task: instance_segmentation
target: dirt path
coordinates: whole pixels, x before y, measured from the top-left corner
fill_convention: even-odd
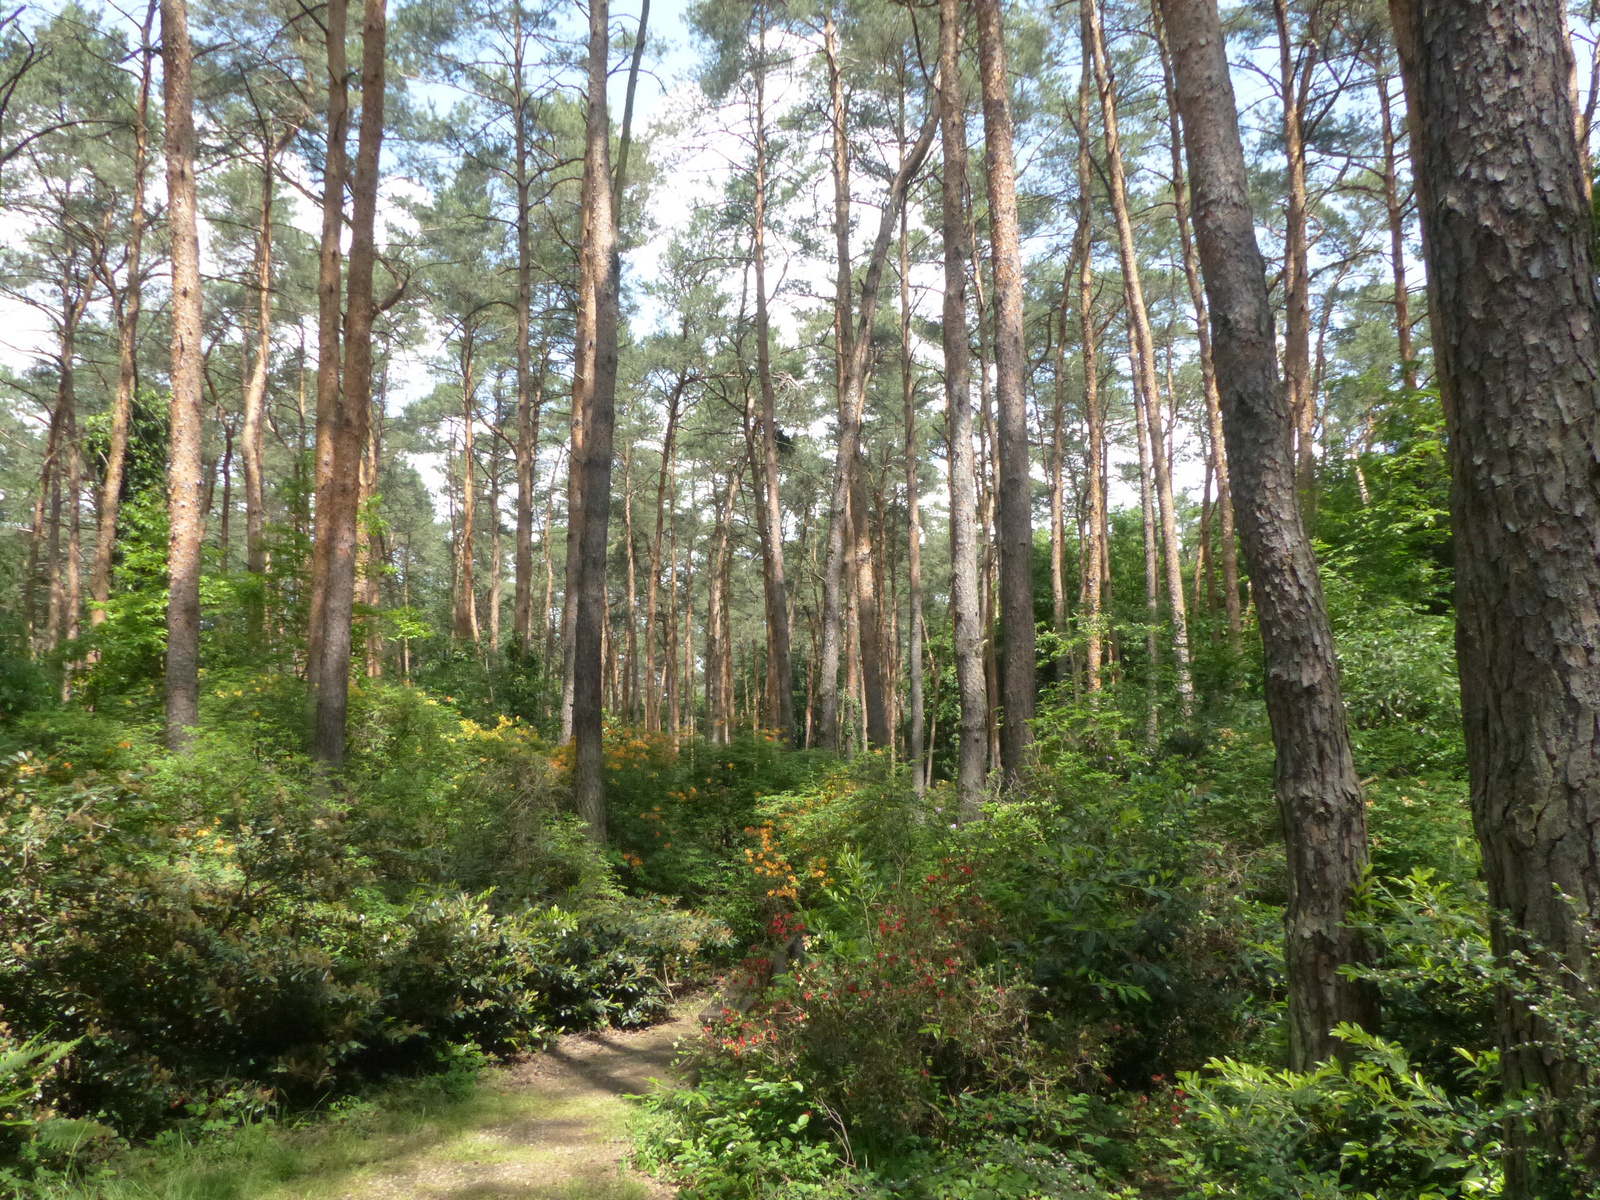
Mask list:
[[[373,1161],[344,1179],[331,1194],[345,1200],[668,1200],[673,1190],[625,1167],[629,1106],[623,1095],[649,1093],[655,1080],[670,1082],[675,1041],[695,1031],[695,1002],[679,1004],[671,1021],[639,1032],[608,1031],[563,1037],[552,1049],[487,1077],[472,1105],[477,1117],[445,1131],[435,1126],[429,1136],[376,1153]]]

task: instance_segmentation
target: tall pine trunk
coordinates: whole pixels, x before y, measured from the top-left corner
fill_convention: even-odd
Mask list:
[[[1150,457],[1140,465],[1152,474],[1168,595],[1173,659],[1180,710],[1186,719],[1193,713],[1193,694],[1186,604],[1172,484],[1163,442],[1160,394],[1156,371],[1154,342],[1145,298],[1128,200],[1117,110],[1116,88],[1097,0],[1083,0],[1091,35],[1091,51],[1096,84],[1100,96],[1106,143],[1107,173],[1123,274],[1136,392],[1144,429],[1140,437],[1149,441]]]
[[[1594,448],[1600,443],[1600,300],[1594,268],[1594,230],[1567,83],[1573,59],[1557,0],[1489,0],[1470,6],[1401,0],[1390,4],[1405,77],[1439,383],[1447,420],[1456,554],[1457,643],[1472,806],[1483,855],[1496,953],[1531,952],[1570,992],[1567,1005],[1600,1014],[1600,961],[1593,950],[1600,931],[1600,741],[1594,715],[1600,707],[1600,533]],[[1594,1069],[1542,1014],[1504,988],[1497,996],[1504,1082],[1508,1096],[1529,1089],[1546,1101],[1530,1133],[1514,1127],[1506,1193],[1517,1200],[1579,1193],[1578,1167],[1600,1173],[1600,1138],[1592,1108]]]
[[[327,73],[326,149],[324,157],[322,211],[317,280],[318,316],[317,379],[313,482],[316,505],[307,632],[307,676],[313,698],[318,693],[323,662],[329,563],[332,539],[321,536],[321,526],[332,503],[330,491],[333,466],[332,429],[340,399],[342,299],[342,235],[346,177],[349,100],[346,47],[349,0],[328,0],[324,21]]]
[[[1000,552],[1000,604],[1003,640],[1000,653],[1001,725],[1001,764],[1007,782],[1014,782],[1024,768],[1036,703],[1035,625],[1033,608],[1031,487],[1025,372],[1024,287],[1017,209],[1010,92],[1000,0],[976,0],[977,23],[995,300],[995,335],[998,490],[997,538]]]
[[[169,586],[165,690],[167,746],[175,750],[186,749],[198,720],[201,549],[205,518],[201,506],[202,469],[201,465],[203,338],[196,186],[192,75],[193,60],[185,0],[161,0],[162,50],[169,235],[171,243],[172,295],[171,386],[167,499],[170,533],[168,555]]]
[[[767,697],[771,722],[785,744],[793,737],[794,720],[791,648],[784,552],[775,392],[772,374],[767,292],[765,243],[768,176],[765,99],[767,10],[763,4],[760,15],[760,57],[756,78],[755,141],[755,178],[752,247],[755,284],[755,330],[761,402],[761,486],[756,490],[762,509],[758,523],[763,560],[763,578],[768,632]]]
[[[125,265],[127,281],[120,294],[112,297],[118,332],[118,369],[111,416],[111,428],[101,499],[94,560],[91,569],[91,625],[98,625],[106,619],[121,497],[126,467],[137,367],[138,332],[142,297],[142,251],[146,220],[146,181],[148,166],[149,103],[154,49],[149,38],[160,0],[151,0],[141,32],[141,70],[133,131],[134,151],[131,208],[128,227]]]
[[[606,553],[609,518],[618,348],[617,240],[611,190],[609,123],[607,90],[609,0],[591,0],[584,170],[585,239],[583,250],[592,277],[593,347],[584,354],[593,369],[584,399],[582,455],[572,464],[580,479],[581,525],[575,547],[581,559],[573,647],[572,723],[574,742],[573,790],[578,812],[596,845],[605,844],[606,818],[603,770],[602,633],[606,615]]]
[[[941,227],[944,248],[942,333],[949,445],[951,592],[954,652],[960,708],[956,777],[958,804],[962,816],[976,816],[987,771],[987,690],[983,659],[983,633],[978,574],[978,523],[970,377],[970,348],[967,302],[967,263],[971,252],[965,206],[967,179],[966,111],[961,72],[962,10],[958,0],[940,0],[940,117],[943,160]]]
[[[1226,454],[1220,402],[1212,349],[1209,315],[1191,228],[1188,189],[1184,176],[1181,117],[1177,107],[1168,43],[1158,7],[1155,24],[1158,48],[1162,59],[1165,97],[1167,105],[1174,186],[1174,209],[1188,291],[1196,316],[1196,330],[1211,456],[1208,462],[1217,484],[1216,510],[1218,519],[1224,595],[1224,610],[1230,650],[1237,658],[1242,652],[1242,623],[1234,510]],[[1209,555],[1209,538],[1202,537],[1203,551]]]
[[[1372,988],[1341,973],[1367,957],[1360,934],[1345,924],[1368,862],[1365,813],[1352,756],[1333,643],[1315,558],[1296,495],[1291,409],[1277,374],[1277,354],[1263,261],[1258,247],[1225,43],[1215,0],[1160,0],[1172,44],[1178,105],[1184,125],[1198,245],[1212,323],[1213,348],[1240,528],[1263,640],[1265,697],[1276,752],[1275,784],[1288,850],[1289,894],[1285,934],[1291,1065],[1300,1071],[1338,1052],[1332,1029],[1342,1020],[1371,1028],[1378,1012]]]
[[[352,216],[343,343],[342,384],[329,426],[331,465],[326,507],[318,507],[317,541],[327,566],[320,663],[313,677],[314,715],[312,754],[332,771],[342,768],[345,748],[361,492],[362,461],[367,449],[372,393],[373,277],[376,257],[375,226],[385,106],[387,25],[386,0],[366,0],[363,24],[361,85],[362,101],[356,165],[352,188]]]

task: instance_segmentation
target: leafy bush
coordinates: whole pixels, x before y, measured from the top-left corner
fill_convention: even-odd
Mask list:
[[[1346,1025],[1338,1033],[1354,1052],[1349,1065],[1333,1061],[1304,1074],[1235,1060],[1212,1061],[1206,1071],[1181,1075],[1182,1118],[1172,1142],[1176,1171],[1202,1195],[1262,1200],[1291,1196],[1330,1200],[1355,1195],[1381,1200],[1418,1200],[1497,1193],[1501,1180],[1499,1130],[1504,1113],[1479,1095],[1453,1095],[1428,1080],[1399,1045]],[[1493,1051],[1476,1056],[1462,1052],[1467,1070],[1488,1086],[1498,1067]]]
[[[431,724],[402,696],[402,716],[367,736],[393,746],[438,735],[448,769],[409,787],[379,779],[366,796],[319,787],[302,759],[253,734],[251,724],[204,734],[187,756],[157,758],[144,772],[106,769],[134,751],[130,739],[105,745],[111,722],[64,723],[54,742],[78,758],[17,753],[0,776],[0,905],[7,913],[7,938],[0,946],[0,1005],[18,1029],[79,1040],[47,1085],[47,1099],[66,1113],[99,1114],[129,1133],[147,1132],[246,1087],[277,1103],[302,1104],[391,1072],[447,1063],[461,1044],[503,1054],[537,1044],[553,1030],[644,1023],[662,1014],[671,977],[691,970],[701,950],[725,936],[716,922],[653,902],[621,898],[597,856],[553,806],[523,816],[521,828],[546,830],[539,852],[514,861],[539,864],[506,905],[463,892],[448,873],[480,812],[441,812],[489,758],[532,755],[519,734]],[[227,688],[230,704],[270,705],[270,689]],[[379,878],[379,864],[406,867]]]

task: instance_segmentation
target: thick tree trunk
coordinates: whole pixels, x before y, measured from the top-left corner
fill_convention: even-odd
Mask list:
[[[1092,28],[1092,57],[1105,130],[1108,177],[1122,266],[1136,389],[1150,443],[1150,460],[1141,467],[1152,467],[1168,593],[1173,659],[1180,709],[1185,719],[1192,714],[1193,704],[1186,603],[1170,473],[1162,444],[1161,402],[1156,370],[1154,342],[1141,280],[1139,261],[1128,202],[1116,104],[1116,85],[1111,69],[1097,0],[1084,0],[1085,13]]]
[[[1352,757],[1333,644],[1315,559],[1296,496],[1289,402],[1278,380],[1272,314],[1249,200],[1249,185],[1216,0],[1161,0],[1172,43],[1178,102],[1185,131],[1197,238],[1211,316],[1213,345],[1239,522],[1263,639],[1266,701],[1276,752],[1275,781],[1288,851],[1290,893],[1286,921],[1291,1063],[1301,1070],[1338,1052],[1331,1029],[1342,1020],[1371,1027],[1378,1013],[1371,987],[1341,975],[1341,968],[1364,961],[1363,940],[1345,923],[1368,861],[1365,813]]]
[[[960,0],[940,0],[940,114],[943,163],[941,223],[944,249],[942,332],[949,445],[951,594],[954,652],[960,707],[956,780],[959,810],[964,817],[977,816],[987,771],[987,692],[983,660],[984,635],[980,607],[977,552],[978,524],[970,378],[970,348],[967,303],[967,262],[971,253],[965,206],[967,179],[966,105],[963,95],[960,56],[963,22]]]
[[[767,701],[773,726],[786,744],[792,739],[794,724],[791,648],[784,552],[775,392],[772,374],[765,264],[766,213],[768,181],[765,90],[766,10],[763,6],[760,18],[760,61],[756,81],[755,142],[755,186],[752,243],[755,289],[755,333],[757,344],[757,367],[761,396],[761,453],[762,485],[757,492],[763,508],[758,525],[761,541],[769,652],[767,676]]]
[[[328,79],[322,213],[317,290],[318,302],[318,339],[316,413],[313,471],[317,531],[313,545],[307,633],[307,674],[313,697],[321,686],[318,674],[324,661],[323,642],[327,630],[326,607],[331,538],[323,538],[320,527],[331,504],[332,429],[340,399],[342,299],[341,239],[346,178],[349,94],[346,42],[349,0],[328,0],[324,21]]]
[[[110,438],[102,491],[94,560],[91,569],[91,625],[98,625],[106,619],[121,497],[125,473],[137,368],[138,331],[142,298],[142,249],[146,220],[146,181],[148,165],[149,104],[154,53],[149,35],[160,0],[152,0],[141,33],[141,75],[135,110],[133,180],[125,265],[127,282],[113,305],[118,325],[118,360],[117,383],[112,408]]]
[[[1016,195],[1012,121],[1001,0],[975,0],[977,23],[995,300],[998,497],[997,537],[1000,553],[1000,603],[1003,641],[1000,649],[1001,725],[1001,762],[1006,781],[1016,783],[1025,765],[1036,701],[1036,665],[1032,573],[1033,542],[1030,466],[1025,370],[1024,289]]]
[[[171,344],[168,509],[170,533],[168,556],[169,587],[165,689],[167,746],[175,750],[186,749],[199,717],[199,653],[201,549],[205,517],[201,508],[202,304],[198,237],[192,75],[193,60],[185,0],[162,0],[162,49],[169,234],[171,243],[173,324]]]
[[[573,463],[581,478],[582,522],[577,548],[581,557],[581,580],[575,623],[572,721],[575,744],[573,786],[577,809],[595,843],[604,846],[606,833],[601,694],[601,639],[606,610],[606,555],[609,517],[618,351],[618,254],[612,198],[607,91],[609,0],[591,0],[587,103],[585,133],[584,195],[587,211],[585,253],[593,279],[593,349],[587,353],[593,369],[585,395],[583,455]]]
[[[1497,953],[1531,952],[1570,992],[1567,1004],[1600,1013],[1600,963],[1593,950],[1600,931],[1600,743],[1594,715],[1600,707],[1600,534],[1595,458],[1600,439],[1600,300],[1593,263],[1594,230],[1566,82],[1574,60],[1556,0],[1492,0],[1468,6],[1398,0],[1390,5],[1404,69],[1426,261],[1436,369],[1448,424],[1456,555],[1457,646],[1474,818],[1482,848]],[[1509,1162],[1507,1194],[1521,1199],[1576,1194],[1580,1164],[1591,1182],[1600,1168],[1600,1130],[1578,1097],[1593,1094],[1593,1071],[1539,1014],[1501,990],[1499,1020],[1506,1094],[1530,1089],[1550,1103]]]
[[[332,457],[326,507],[319,502],[317,541],[327,565],[321,664],[312,677],[315,708],[312,754],[323,765],[337,771],[343,764],[347,718],[361,484],[361,463],[367,447],[372,395],[372,326],[374,315],[375,226],[384,117],[387,28],[386,0],[365,0],[361,75],[362,105],[352,197],[351,235],[343,343],[343,376],[329,428]]]

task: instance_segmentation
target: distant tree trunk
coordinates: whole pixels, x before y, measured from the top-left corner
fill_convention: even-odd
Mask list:
[[[497,655],[501,648],[502,557],[500,507],[499,440],[492,438],[489,471],[490,577],[488,605],[491,650]],[[498,411],[500,400],[497,395],[496,405]]]
[[[853,469],[848,470],[850,493],[850,532],[855,585],[854,591],[862,672],[861,677],[867,743],[876,747],[888,746],[890,738],[885,682],[884,655],[870,525],[870,505],[867,488],[868,463],[859,451],[861,415],[858,407],[853,418],[857,448]],[[870,339],[869,326],[864,332],[864,341]],[[864,382],[861,389],[864,398]]]
[[[1047,474],[1050,518],[1050,571],[1052,598],[1052,631],[1059,638],[1066,637],[1067,605],[1065,570],[1065,550],[1066,524],[1065,503],[1066,343],[1071,278],[1075,264],[1069,263],[1063,274],[1061,298],[1053,332],[1053,402],[1051,410],[1050,451]],[[1058,644],[1055,656],[1055,674],[1058,684],[1065,683],[1072,673],[1072,656],[1063,652]]]
[[[477,383],[475,372],[475,329],[469,324],[463,329],[460,362],[462,393],[463,435],[462,446],[462,516],[460,536],[454,549],[457,559],[457,585],[451,631],[455,639],[470,640],[475,646],[479,641],[475,586],[475,542],[476,524],[475,445],[474,427],[476,414],[474,396]]]
[[[1499,956],[1530,952],[1592,1017],[1600,1010],[1600,957],[1600,771],[1595,713],[1600,707],[1600,546],[1594,449],[1600,442],[1600,303],[1594,267],[1594,229],[1566,82],[1573,62],[1562,6],[1552,0],[1491,0],[1468,7],[1400,0],[1390,5],[1405,78],[1428,281],[1436,370],[1448,424],[1456,556],[1457,641],[1471,793]],[[1506,1094],[1531,1090],[1548,1103],[1528,1132],[1514,1124],[1506,1194],[1517,1199],[1574,1195],[1600,1171],[1600,1130],[1593,1121],[1594,1070],[1540,1013],[1503,988],[1497,995]]]
[[[193,57],[188,28],[187,0],[162,0],[162,50],[169,231],[171,240],[173,329],[171,343],[168,508],[170,535],[168,557],[169,587],[165,692],[167,745],[174,750],[186,749],[199,718],[199,652],[201,548],[204,532],[204,514],[200,507],[203,333],[196,190],[192,75]]]
[[[765,266],[766,211],[768,180],[765,97],[767,10],[761,7],[760,49],[761,61],[756,76],[755,151],[756,156],[752,246],[755,286],[755,333],[757,345],[757,367],[761,396],[761,461],[763,480],[758,492],[762,505],[758,527],[762,547],[769,656],[767,667],[767,700],[773,726],[786,744],[792,740],[794,724],[793,687],[783,535],[775,392],[772,374]]]
[[[313,698],[321,688],[318,674],[324,660],[323,642],[327,627],[325,612],[332,538],[323,538],[320,527],[330,509],[333,460],[332,427],[340,401],[342,297],[341,238],[346,177],[349,100],[347,49],[348,0],[328,0],[324,21],[328,82],[326,152],[324,158],[322,212],[317,290],[318,302],[318,338],[316,416],[313,468],[317,532],[313,542],[307,634],[307,676]]]
[[[1000,667],[1002,695],[1001,760],[1006,780],[1016,782],[1025,764],[1036,700],[1035,624],[1033,607],[1031,489],[1025,370],[1024,289],[1015,185],[1012,121],[1000,0],[976,0],[995,298],[998,500],[997,534],[1000,552],[1000,605],[1004,639]]]
[[[964,817],[977,816],[987,769],[987,693],[983,660],[984,635],[980,607],[977,554],[978,523],[970,382],[970,349],[966,291],[967,263],[971,250],[965,208],[967,177],[966,111],[961,74],[962,10],[958,0],[940,0],[940,114],[943,163],[941,224],[944,248],[943,347],[948,422],[951,556],[952,563],[951,598],[955,663],[960,705],[956,783],[959,809]]]
[[[121,497],[124,482],[137,368],[138,331],[142,294],[142,249],[146,220],[146,182],[148,162],[148,119],[154,50],[150,40],[151,28],[160,0],[151,0],[141,32],[141,73],[135,111],[133,177],[125,266],[128,280],[118,296],[113,289],[113,308],[118,330],[118,370],[94,558],[91,573],[91,625],[98,625],[106,619]]]
[[[268,566],[264,541],[265,512],[265,489],[263,447],[263,420],[272,341],[272,255],[275,145],[270,136],[263,138],[260,221],[256,253],[257,341],[252,369],[245,389],[240,451],[245,487],[246,526],[246,565],[249,572],[262,575]],[[262,613],[252,613],[252,624],[259,626]]]
[[[531,234],[531,181],[528,162],[526,95],[524,72],[523,8],[520,0],[512,4],[514,50],[512,69],[512,118],[514,125],[514,183],[517,201],[516,220],[517,262],[516,333],[517,432],[516,455],[517,481],[514,584],[513,639],[527,653],[533,646],[533,515],[539,414],[534,394],[531,357],[532,259]]]
[[[1380,66],[1376,74],[1375,85],[1380,99],[1381,131],[1383,151],[1383,183],[1386,214],[1389,222],[1391,271],[1393,279],[1398,358],[1400,362],[1402,384],[1409,392],[1418,389],[1418,379],[1413,349],[1405,248],[1405,206],[1400,195],[1397,167],[1397,138],[1394,128],[1388,75]]]
[[[853,359],[852,282],[850,236],[849,148],[846,103],[832,5],[824,11],[824,44],[830,87],[830,110],[836,273],[834,316],[836,355],[836,390],[839,407],[841,437],[848,421],[846,400],[848,367]],[[842,633],[841,580],[831,581],[825,566],[822,612],[823,636],[821,674],[820,744],[826,749],[840,751],[840,716],[839,675]],[[854,462],[838,456],[835,469],[835,506],[830,512],[830,525],[842,519],[840,496],[848,496],[848,474]]]
[[[917,141],[900,164],[885,199],[862,288],[841,395],[840,442],[836,458],[824,582],[824,642],[823,665],[825,746],[831,718],[834,737],[832,748],[837,748],[837,683],[834,679],[830,719],[829,694],[829,663],[837,670],[842,629],[839,621],[848,531],[852,524],[850,499],[861,445],[861,426],[867,379],[871,363],[871,333],[885,261],[907,190],[927,157],[937,124],[938,111],[931,108]],[[863,646],[865,672],[880,671],[875,681],[867,678],[868,736],[884,745],[888,735],[886,711],[882,702],[881,659],[876,659],[875,646]],[[876,610],[869,615],[864,604],[858,614],[861,638],[876,641]],[[864,567],[870,579],[870,537],[865,563],[860,556],[861,537],[856,538],[857,589],[870,589],[870,583],[858,577]],[[828,625],[829,612],[836,620]]]
[[[1090,124],[1092,74],[1091,53],[1082,55],[1078,103],[1078,134],[1077,179],[1079,188],[1078,269],[1077,305],[1081,332],[1081,349],[1084,378],[1083,400],[1086,436],[1087,511],[1085,515],[1085,561],[1079,565],[1084,611],[1086,686],[1092,698],[1101,690],[1104,649],[1103,587],[1104,535],[1106,496],[1102,466],[1105,437],[1098,385],[1098,353],[1093,284],[1093,169]],[[1092,33],[1086,26],[1083,40],[1086,47],[1092,41]]]
[[[1153,460],[1161,452],[1154,440],[1146,394],[1142,386],[1136,385],[1134,399],[1136,434],[1138,447],[1144,560],[1146,654],[1148,662],[1146,685],[1146,748],[1153,751],[1158,747],[1160,732],[1159,702],[1160,696],[1159,588],[1160,562],[1159,537],[1152,480]],[[1137,382],[1140,369],[1135,340],[1130,330],[1130,368]]]
[[[645,640],[644,658],[645,678],[644,717],[647,730],[659,731],[661,727],[662,682],[656,664],[658,592],[662,563],[663,542],[667,518],[668,479],[671,473],[682,397],[687,381],[686,377],[681,379],[669,397],[657,490],[655,528],[646,583]]]
[[[904,451],[906,482],[908,568],[908,731],[907,760],[911,767],[914,789],[920,796],[927,786],[921,767],[925,746],[923,680],[921,525],[919,506],[919,482],[917,400],[910,338],[911,334],[910,269],[908,215],[903,207],[900,216],[900,316],[901,370],[905,428]],[[904,97],[902,92],[900,129],[902,158],[905,138]]]
[[[608,0],[591,0],[584,175],[585,206],[587,210],[585,253],[593,279],[593,373],[585,395],[584,433],[580,473],[582,508],[581,537],[577,545],[581,558],[581,581],[574,634],[573,731],[575,742],[573,789],[578,811],[596,845],[605,845],[606,819],[603,769],[600,644],[606,609],[606,557],[609,516],[618,348],[617,236],[611,193],[609,125],[606,87],[608,70]]]
[[[1289,21],[1289,0],[1274,0],[1274,13],[1279,41],[1284,143],[1287,169],[1287,201],[1285,220],[1284,303],[1285,310],[1284,365],[1295,424],[1297,459],[1297,486],[1308,515],[1313,511],[1315,480],[1314,434],[1317,413],[1311,385],[1310,318],[1310,276],[1308,260],[1308,205],[1305,118],[1319,45],[1314,29],[1297,54]],[[1318,0],[1312,0],[1311,11],[1315,13]]]
[[[637,656],[637,588],[636,551],[632,509],[633,491],[631,476],[631,465],[633,444],[630,440],[625,454],[623,522],[627,572],[627,624],[626,651],[629,663],[624,711],[630,724],[639,721],[638,700],[639,666]]]
[[[1168,112],[1174,186],[1174,206],[1187,285],[1194,310],[1208,432],[1211,445],[1211,463],[1217,487],[1216,511],[1218,518],[1224,594],[1224,607],[1230,650],[1236,658],[1242,654],[1242,621],[1234,511],[1217,381],[1212,352],[1209,315],[1190,223],[1188,190],[1183,171],[1181,117],[1177,106],[1169,50],[1158,6],[1156,26]],[[1201,540],[1209,555],[1209,537]]]
[[[1108,176],[1123,273],[1136,390],[1142,403],[1141,416],[1148,427],[1151,455],[1144,467],[1152,468],[1169,602],[1173,656],[1180,710],[1185,719],[1193,713],[1193,692],[1185,596],[1174,500],[1167,458],[1163,449],[1161,403],[1156,371],[1154,343],[1140,275],[1139,259],[1128,204],[1115,87],[1097,0],[1083,0],[1092,30],[1092,56],[1105,129]]]
[[[1289,892],[1285,940],[1292,1066],[1300,1071],[1338,1052],[1331,1030],[1341,1020],[1371,1027],[1378,1012],[1371,987],[1340,972],[1367,957],[1361,936],[1345,923],[1368,861],[1365,813],[1351,753],[1333,643],[1314,555],[1296,496],[1291,411],[1278,379],[1272,315],[1253,216],[1223,33],[1214,0],[1160,0],[1173,48],[1178,103],[1185,129],[1198,244],[1212,323],[1213,347],[1225,421],[1228,457],[1264,647],[1264,690],[1276,753],[1275,782],[1288,848]]]
[[[327,508],[319,508],[317,543],[328,542],[322,662],[314,677],[315,721],[312,756],[333,771],[342,768],[345,746],[360,510],[361,464],[367,447],[372,395],[372,328],[374,309],[375,224],[384,118],[387,18],[385,0],[365,0],[362,45],[362,106],[352,198],[351,236],[343,344],[343,380],[330,425],[332,455]]]

